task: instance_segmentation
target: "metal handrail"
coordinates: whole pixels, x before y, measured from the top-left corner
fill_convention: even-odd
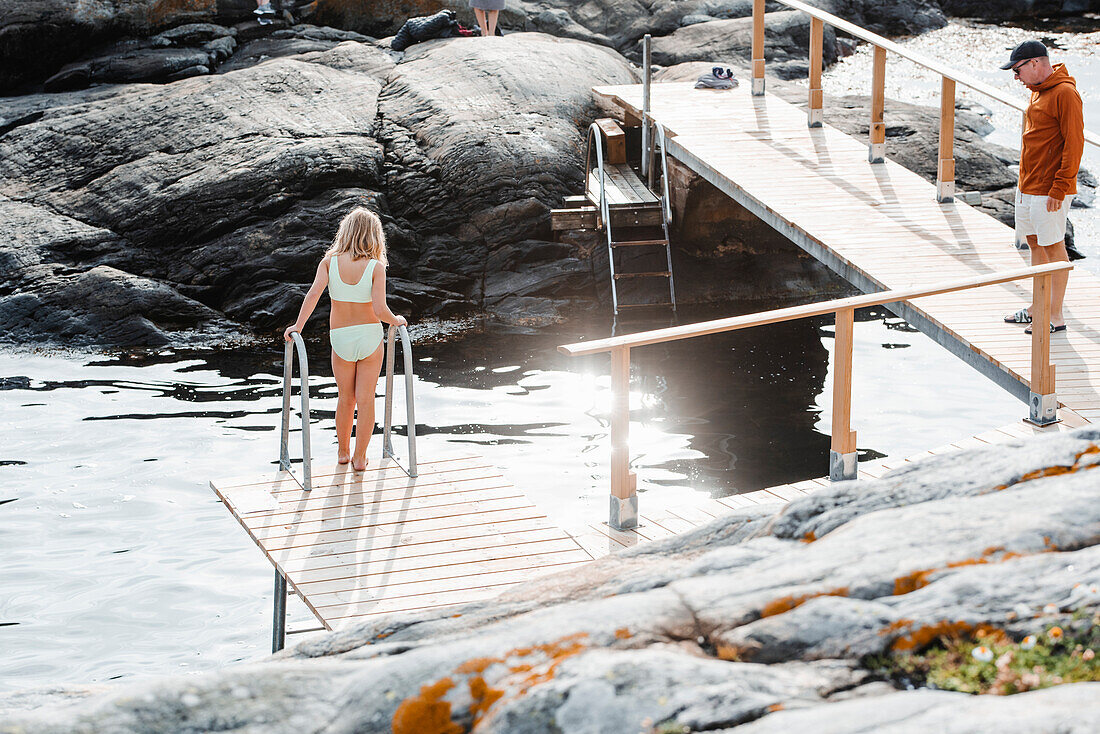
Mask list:
[[[298,332],[291,332],[292,341],[287,341],[285,347],[283,373],[283,400],[281,420],[280,468],[292,474],[289,452],[289,435],[291,391],[294,351],[298,353],[300,378],[303,460],[303,477],[302,486],[304,490],[311,491],[310,415],[308,382],[309,374],[305,344]]]
[[[417,474],[416,441],[416,426],[414,406],[414,379],[412,350],[408,332],[405,326],[391,326],[387,329],[386,346],[386,372],[383,440],[383,457],[391,459],[411,477],[415,478]],[[393,383],[395,359],[395,333],[400,333],[404,360],[404,366],[407,424],[407,432],[409,455],[409,466],[407,470],[398,463],[392,447],[391,438],[393,397]]]
[[[591,153],[594,146],[599,174],[600,194],[600,215],[602,219],[606,236],[610,271],[612,283],[611,293],[613,302],[613,310],[617,314],[618,310],[616,289],[614,285],[615,277],[615,269],[609,206],[606,191],[605,167],[603,156],[604,133],[597,123],[592,123],[589,128],[588,149],[586,153],[585,176],[586,196],[589,192],[588,179],[588,167],[591,160]],[[594,139],[596,144],[592,145]]]
[[[657,141],[661,151],[661,156],[663,187],[663,198],[662,202],[664,211],[665,224],[671,224],[673,219],[670,195],[670,189],[667,158],[667,152],[666,135],[664,126],[654,121],[652,122],[657,133]]]

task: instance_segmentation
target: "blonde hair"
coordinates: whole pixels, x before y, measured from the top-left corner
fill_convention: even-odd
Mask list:
[[[364,257],[377,260],[383,265],[387,265],[387,250],[385,236],[380,218],[373,212],[363,207],[356,207],[343,218],[333,242],[326,255],[338,255],[351,252],[352,259],[357,260]]]

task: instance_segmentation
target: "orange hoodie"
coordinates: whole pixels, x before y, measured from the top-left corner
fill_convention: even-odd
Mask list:
[[[1063,64],[1055,64],[1053,73],[1039,85],[1026,85],[1032,93],[1026,116],[1019,175],[1019,188],[1022,193],[1064,199],[1067,195],[1077,193],[1076,181],[1084,144],[1084,124],[1081,98],[1075,87],[1075,79],[1069,75]]]

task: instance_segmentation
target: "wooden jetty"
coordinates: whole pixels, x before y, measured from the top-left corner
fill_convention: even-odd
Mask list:
[[[794,500],[835,480],[877,477],[902,462],[856,463],[856,433],[851,428],[852,325],[855,308],[884,304],[1029,405],[1028,420],[924,452],[926,456],[1086,425],[1100,417],[1100,279],[1079,269],[1070,274],[1065,309],[1069,331],[1053,335],[1039,327],[1031,337],[1001,319],[1039,296],[1034,320],[1049,323],[1049,291],[1053,277],[1072,268],[1067,262],[1025,267],[1010,229],[955,197],[953,144],[955,84],[963,84],[1022,110],[1020,101],[815,8],[793,0],[777,1],[810,15],[810,85],[806,111],[764,92],[764,0],[754,0],[752,84],[731,91],[697,90],[685,84],[602,87],[595,92],[643,128],[642,142],[660,140],[662,153],[687,166],[865,292],[863,296],[563,346],[566,354],[610,353],[612,382],[610,522],[588,517],[554,523],[487,461],[478,456],[441,457],[416,465],[410,349],[403,327],[410,462],[406,470],[389,457],[359,473],[341,465],[311,471],[307,419],[303,433],[303,477],[291,475],[287,444],[290,398],[291,345],[287,347],[280,468],[274,475],[214,481],[210,485],[276,568],[274,650],[282,647],[287,585],[296,592],[327,630],[376,614],[438,608],[491,598],[511,586],[580,564],[638,542],[677,534],[739,508]],[[652,344],[830,313],[836,314],[830,476],[704,502],[639,508],[628,443],[630,350]],[[943,80],[937,181],[934,185],[888,159],[883,92],[887,50],[939,72]],[[825,22],[875,45],[869,139],[859,141],[829,126],[821,92],[821,46]],[[667,227],[666,195],[640,191],[610,141],[622,138],[611,125],[599,128],[615,167],[610,188],[584,200],[593,205],[557,212],[562,221],[585,222],[625,217],[624,224]],[[392,328],[388,340],[384,456],[393,457],[389,442],[394,342]],[[296,339],[303,381],[302,414],[308,418],[304,343]],[[587,181],[590,187],[608,187],[605,176]],[[652,179],[653,150],[643,152]],[[945,405],[945,409],[974,410],[979,406]],[[1088,143],[1100,146],[1100,137],[1086,132]],[[620,244],[605,227],[609,247]]]

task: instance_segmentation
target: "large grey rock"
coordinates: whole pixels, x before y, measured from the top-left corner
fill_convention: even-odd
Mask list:
[[[689,730],[735,732],[810,731],[1093,732],[1100,723],[1100,683],[1083,683],[1005,697],[978,697],[942,691],[895,691],[861,666],[863,655],[921,648],[944,634],[961,635],[990,626],[1017,636],[1100,614],[1100,503],[1096,503],[1096,464],[1079,459],[1100,455],[1100,429],[1035,438],[1025,445],[937,457],[879,480],[841,484],[784,506],[732,514],[686,534],[611,555],[580,568],[513,588],[495,600],[438,610],[378,617],[300,645],[267,662],[196,676],[94,690],[70,689],[0,697],[0,732],[185,731],[222,730],[296,732],[324,721],[323,731],[534,733],[561,731],[621,732]],[[777,536],[789,516],[798,527],[831,528],[815,539]]]
[[[367,41],[338,41],[348,33],[306,26],[247,42],[238,55],[288,55],[241,69],[228,62],[219,74],[162,86],[132,85],[0,99],[0,194],[25,209],[0,208],[13,236],[3,249],[13,264],[0,305],[19,327],[4,331],[4,339],[61,338],[55,322],[39,304],[60,277],[103,265],[155,281],[233,321],[265,330],[291,320],[336,222],[353,205],[366,202],[382,212],[390,243],[395,306],[418,314],[447,315],[485,306],[515,322],[538,323],[556,320],[575,294],[593,300],[594,269],[571,246],[549,243],[549,210],[581,180],[580,128],[595,115],[591,86],[635,81],[630,65],[613,50],[532,33],[496,39],[456,39],[419,44],[396,67],[392,53]],[[105,238],[94,247],[36,245],[32,215],[85,225]],[[64,340],[91,341],[108,331],[92,323],[110,314],[101,310],[92,317],[67,321]],[[129,335],[114,330],[110,343],[163,342],[142,328]],[[214,27],[190,27],[177,36],[229,40]],[[188,50],[169,46],[150,50],[169,53]]]

